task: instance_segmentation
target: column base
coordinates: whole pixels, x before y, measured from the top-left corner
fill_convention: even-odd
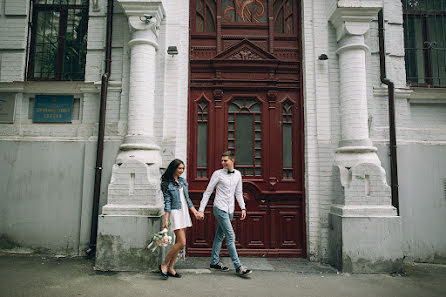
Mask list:
[[[158,167],[162,164],[162,160],[160,152],[160,148],[155,142],[154,137],[147,136],[141,135],[135,136],[131,136],[127,135],[124,139],[123,143],[120,146],[120,150],[116,160],[116,164],[120,165],[126,162],[136,160],[148,165],[154,164],[158,166]]]
[[[113,165],[111,180],[108,189],[107,205],[103,206],[102,214],[109,215],[136,215],[134,216],[144,215],[148,216],[153,215],[161,215],[164,207],[163,203],[163,199],[160,187],[160,175],[159,164],[155,164],[145,163],[139,160],[134,159],[120,164]]]
[[[339,180],[343,188],[343,195],[338,198],[336,204],[332,205],[329,214],[329,263],[344,272],[355,273],[384,273],[401,272],[403,260],[402,241],[401,219],[397,214],[396,208],[391,205],[390,188],[387,184],[384,169],[375,163],[359,163],[350,168],[338,166],[340,171]]]
[[[358,164],[363,163],[371,163],[380,166],[381,164],[377,154],[377,148],[372,146],[347,146],[343,147],[339,147],[336,149],[335,160],[335,164],[341,167],[347,168],[351,168]]]
[[[160,230],[162,221],[160,216],[125,216],[99,215],[95,269],[103,271],[149,271],[156,270],[164,254],[164,250],[159,249],[153,253],[146,247],[151,241],[152,235]]]
[[[403,268],[403,259],[401,231],[401,222],[400,217],[394,216],[367,216],[347,217],[333,213],[329,213],[329,263],[342,272],[355,273],[395,273],[402,272]]]

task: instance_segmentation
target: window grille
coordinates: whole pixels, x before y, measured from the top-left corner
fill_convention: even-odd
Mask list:
[[[295,32],[297,9],[295,0],[202,0],[195,0],[194,4],[195,8],[194,16],[195,18],[192,22],[194,28],[190,28],[196,33],[206,33],[208,34],[217,32],[219,28],[223,27],[230,28],[235,28],[241,25],[246,25],[249,27],[264,26],[268,26],[269,17],[273,17],[274,21],[271,24],[274,33],[286,35],[293,35]],[[217,21],[219,16],[222,21]]]
[[[197,178],[207,178],[207,170],[208,166],[207,157],[208,135],[208,117],[209,113],[208,108],[209,104],[203,97],[197,104],[197,123],[198,121],[197,130],[197,156],[196,160],[197,164],[196,163],[197,169]]]
[[[89,0],[35,0],[32,7],[31,42],[30,47],[29,64],[27,76],[29,80],[52,80],[75,81],[84,80],[87,43],[88,9]]]
[[[411,86],[426,87],[446,87],[446,0],[402,0],[403,8],[404,28],[405,46],[406,80]]]
[[[247,176],[260,177],[262,174],[262,114],[261,105],[255,98],[240,98],[231,102],[228,109],[228,149],[234,152],[237,162],[236,166],[238,170],[240,170],[243,176]]]
[[[243,0],[239,1],[235,0],[223,0],[222,3],[223,18],[223,22],[232,23],[266,23],[268,18],[267,9],[268,11],[268,5],[266,0]]]
[[[283,179],[293,179],[293,143],[292,139],[293,131],[292,133],[293,127],[293,106],[292,102],[286,101],[282,106],[282,140],[283,152],[282,156],[283,160],[282,163],[283,175]]]

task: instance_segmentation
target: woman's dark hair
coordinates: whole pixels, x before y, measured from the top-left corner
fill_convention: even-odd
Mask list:
[[[168,183],[175,180],[174,179],[173,174],[177,169],[180,164],[183,164],[184,166],[184,162],[182,160],[178,159],[175,159],[171,161],[163,175],[161,177],[161,187],[163,190],[163,187],[167,187]]]

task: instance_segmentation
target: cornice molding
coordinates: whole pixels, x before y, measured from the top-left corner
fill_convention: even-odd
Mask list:
[[[378,13],[382,8],[382,1],[364,1],[359,0],[357,1],[338,1],[338,3],[329,14],[329,21],[332,23],[336,30],[337,42],[347,35],[364,35],[369,29],[371,21],[376,18]]]
[[[156,34],[159,29],[162,20],[165,18],[166,14],[162,0],[116,0],[121,6],[129,20],[129,25],[131,30],[145,30],[150,29]],[[144,15],[149,15],[153,17],[146,22]]]
[[[395,88],[394,92],[395,94],[395,98],[398,99],[407,99],[411,97],[414,91],[409,88]],[[388,95],[388,87],[383,84],[382,84],[378,86],[374,86],[373,90],[373,94],[374,96],[383,97],[387,97]]]
[[[56,81],[58,82],[50,81],[27,81],[23,82],[0,82],[0,93],[6,92],[13,93],[31,93],[54,94],[64,94],[71,93],[75,94],[88,93],[98,93],[100,90],[100,84],[97,84],[97,82],[80,82]]]

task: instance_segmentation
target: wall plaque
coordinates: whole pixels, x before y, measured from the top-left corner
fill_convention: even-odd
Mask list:
[[[33,118],[33,122],[38,123],[71,123],[72,115],[73,99],[73,95],[36,95],[34,102]]]

